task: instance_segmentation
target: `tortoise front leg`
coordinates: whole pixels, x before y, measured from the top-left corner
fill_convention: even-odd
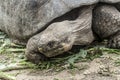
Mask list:
[[[114,6],[110,5],[101,5],[99,6],[94,9],[93,20],[93,28],[94,32],[98,35],[101,40],[106,39],[108,39],[108,47],[113,48],[120,48],[120,13]]]

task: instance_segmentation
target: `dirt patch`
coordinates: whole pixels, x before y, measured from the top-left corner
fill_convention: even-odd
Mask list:
[[[80,62],[75,64],[76,67],[77,65],[77,68],[69,69],[65,69],[61,71],[57,72],[57,71],[52,69],[44,70],[29,69],[19,70],[14,70],[5,72],[5,73],[13,75],[16,77],[16,80],[120,80],[120,67],[116,62],[120,60],[120,55],[116,54],[105,54],[99,58],[97,58],[91,61],[85,62]]]

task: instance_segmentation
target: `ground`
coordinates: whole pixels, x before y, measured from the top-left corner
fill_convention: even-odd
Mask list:
[[[109,49],[102,46],[95,45],[94,47],[84,48],[79,50],[78,52],[73,50],[73,51],[68,52],[68,54],[63,56],[59,56],[51,59],[47,61],[43,61],[39,63],[41,64],[36,65],[31,63],[26,60],[24,55],[25,51],[25,47],[20,45],[16,45],[10,42],[9,38],[4,34],[2,33],[0,33],[0,55],[0,80],[120,80],[120,50],[118,49]],[[78,53],[73,53],[76,52]]]

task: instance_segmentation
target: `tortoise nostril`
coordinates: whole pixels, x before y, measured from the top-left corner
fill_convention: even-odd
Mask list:
[[[56,41],[50,41],[47,45],[51,48],[54,46],[55,42]]]

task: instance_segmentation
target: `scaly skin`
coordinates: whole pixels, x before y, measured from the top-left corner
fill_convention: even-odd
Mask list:
[[[102,40],[106,38],[107,39],[109,40],[108,46],[112,48],[116,48],[120,49],[120,13],[114,6],[110,5],[97,5],[99,6],[95,8],[93,18],[93,29],[94,31]]]

